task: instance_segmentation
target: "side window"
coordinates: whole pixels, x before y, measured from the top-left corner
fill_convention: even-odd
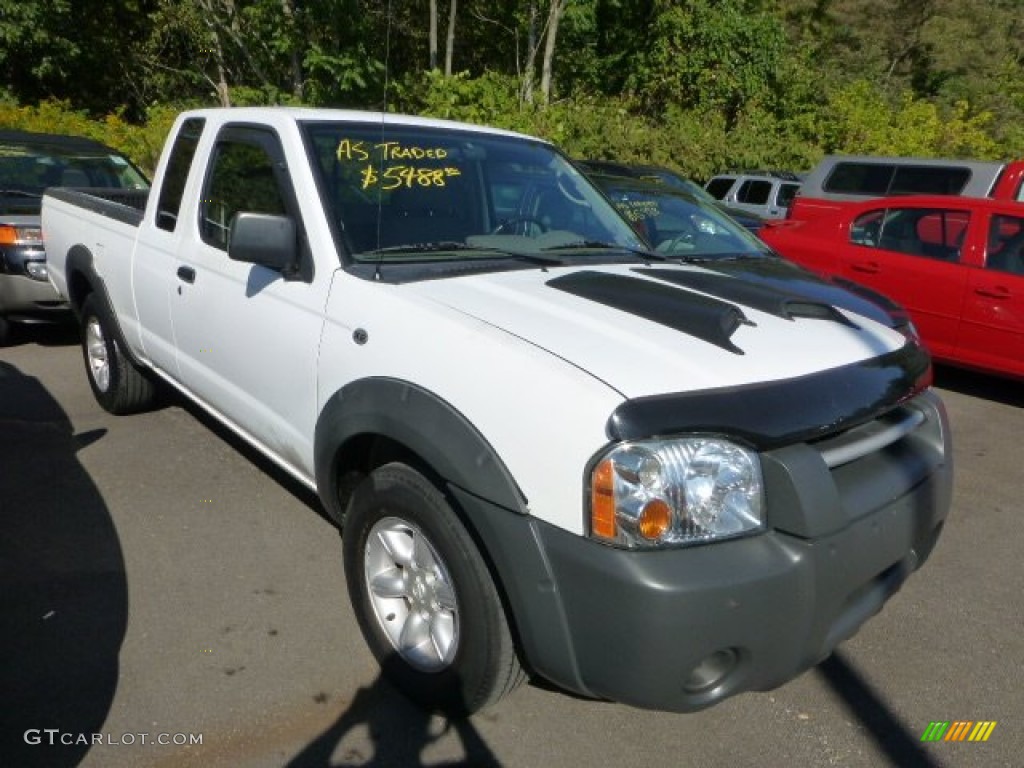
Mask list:
[[[883,223],[879,240],[879,247],[890,251],[942,261],[955,262],[959,260],[961,246],[969,220],[969,213],[965,211],[934,209],[912,209],[889,209]]]
[[[274,163],[262,141],[252,140],[245,137],[235,137],[230,134],[218,140],[215,146],[200,203],[200,234],[205,243],[227,251],[229,229],[234,215],[242,211],[273,214],[287,214],[283,195],[274,171]]]
[[[707,191],[715,198],[719,200],[723,199],[734,183],[734,179],[730,178],[719,177],[711,180],[706,187]]]
[[[851,224],[850,243],[868,247],[878,247],[881,229],[885,216],[885,210],[873,210],[861,215]]]
[[[970,179],[972,174],[969,169],[960,167],[908,166],[898,166],[888,192],[893,195],[902,194],[959,194]]]
[[[1005,215],[994,215],[991,219],[986,250],[986,268],[1015,274],[1024,275],[1024,218]]]
[[[205,122],[203,118],[190,118],[184,122],[173,145],[161,187],[156,215],[156,227],[168,231],[174,231],[176,226],[184,189],[188,175]]]
[[[737,194],[737,201],[743,203],[757,205],[763,205],[768,203],[772,188],[771,181],[749,180],[742,184]]]
[[[799,184],[784,183],[780,185],[777,195],[777,205],[781,207],[789,207],[792,203],[792,201],[800,187]]]
[[[908,255],[919,255],[921,243],[916,229],[918,211],[914,209],[890,209],[887,214],[882,224],[879,240],[879,248]]]
[[[835,165],[832,171],[823,183],[822,188],[825,192],[874,196],[882,196],[886,194],[895,169],[892,165],[876,163],[840,162]]]

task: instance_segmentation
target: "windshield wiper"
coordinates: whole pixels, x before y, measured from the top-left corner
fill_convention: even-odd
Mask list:
[[[14,189],[0,189],[0,195],[29,197],[34,198],[42,198],[42,193],[36,193],[24,190]]]
[[[596,249],[621,251],[648,261],[652,260],[656,261],[669,262],[677,261],[677,258],[656,252],[648,249],[625,246],[601,241],[580,240],[544,247],[543,251],[582,249]]]
[[[498,257],[516,259],[546,266],[563,264],[562,260],[553,256],[546,256],[541,254],[486,246],[471,245],[455,241],[439,241],[433,242],[390,246],[359,253],[360,257],[402,253],[414,254],[419,253],[442,253],[447,251],[464,252],[469,251],[488,254]]]
[[[682,255],[677,258],[688,263],[696,263],[719,262],[732,261],[755,260],[766,258],[772,258],[771,254],[763,253],[743,253],[729,252],[731,253],[695,255]]]

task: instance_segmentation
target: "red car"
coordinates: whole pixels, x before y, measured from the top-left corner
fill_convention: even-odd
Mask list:
[[[821,274],[846,278],[881,292],[905,306],[933,357],[943,362],[1024,379],[1024,203],[948,196],[904,196],[873,199],[844,206],[843,210],[811,220],[773,222],[761,229],[759,236],[782,255]]]

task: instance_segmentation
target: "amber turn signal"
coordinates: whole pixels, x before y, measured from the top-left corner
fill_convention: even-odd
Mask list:
[[[637,529],[642,536],[651,541],[658,540],[669,531],[672,523],[672,511],[667,503],[658,498],[647,503],[642,509],[639,516]]]
[[[591,501],[590,509],[591,513],[591,528],[594,535],[610,540],[615,539],[617,530],[616,525],[614,487],[614,472],[613,463],[610,459],[606,459],[597,466],[592,476]]]

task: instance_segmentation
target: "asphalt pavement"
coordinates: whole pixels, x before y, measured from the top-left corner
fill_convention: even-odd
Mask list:
[[[347,603],[338,533],[323,517],[315,498],[206,417],[173,396],[157,411],[129,417],[111,417],[94,404],[73,333],[36,329],[0,353],[0,768],[83,766],[90,768],[406,766],[853,766],[1024,766],[1024,449],[1024,390],[1020,383],[943,369],[937,380],[953,426],[956,478],[953,510],[934,554],[882,611],[824,663],[776,691],[740,695],[700,714],[676,715],[581,699],[534,680],[493,708],[462,722],[421,713],[381,680]],[[921,741],[931,722],[995,722],[987,741]]]

